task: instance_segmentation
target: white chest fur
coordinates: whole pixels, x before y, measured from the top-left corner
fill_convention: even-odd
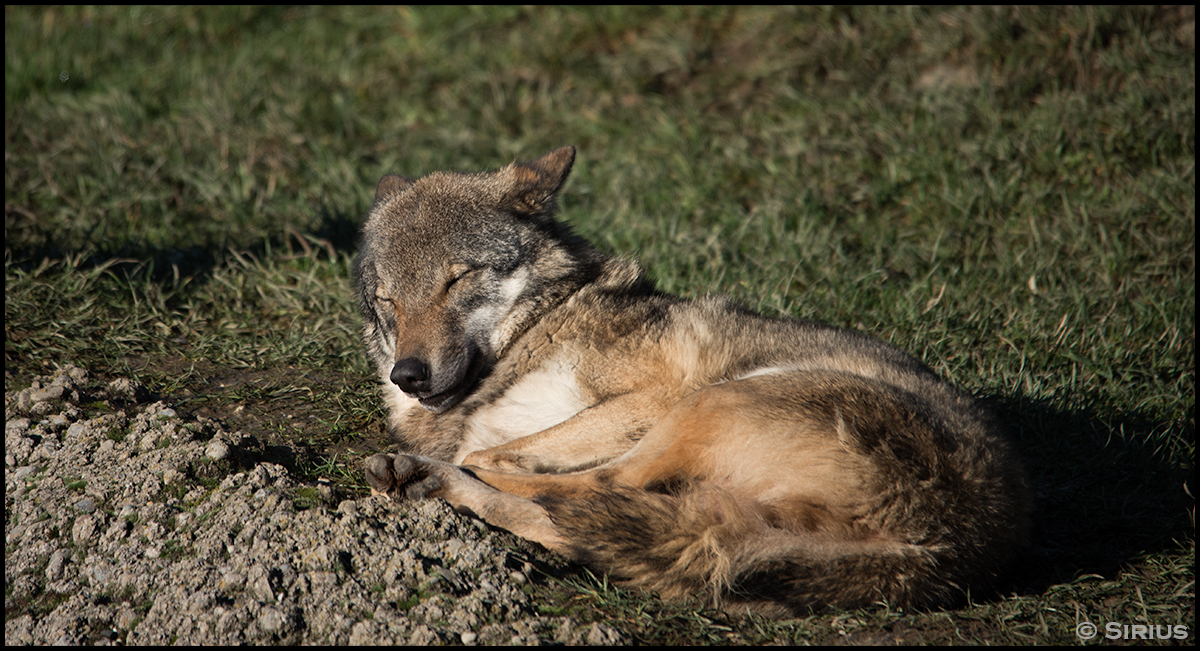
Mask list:
[[[454,463],[460,463],[471,452],[492,448],[521,437],[536,433],[565,421],[589,406],[591,398],[579,384],[574,368],[554,359],[515,382],[497,401],[476,411],[467,423],[464,439],[454,458]]]

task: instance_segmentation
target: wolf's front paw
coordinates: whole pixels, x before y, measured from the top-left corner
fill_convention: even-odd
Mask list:
[[[392,456],[384,454],[375,454],[364,461],[365,477],[373,495],[387,495],[393,490],[396,484],[395,476],[392,470]]]
[[[441,482],[420,459],[407,455],[399,455],[375,454],[364,462],[366,478],[372,493],[390,496],[402,492],[405,499],[413,500],[433,496],[441,486]]]

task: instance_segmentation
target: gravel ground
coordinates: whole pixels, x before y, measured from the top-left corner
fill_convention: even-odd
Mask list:
[[[140,644],[608,644],[630,643],[629,635],[605,625],[539,615],[530,595],[528,554],[515,550],[511,539],[453,511],[440,499],[400,504],[380,497],[338,500],[329,486],[298,483],[283,466],[265,461],[265,445],[212,419],[182,417],[164,402],[147,403],[144,389],[126,379],[99,383],[85,370],[69,365],[21,390],[5,393],[5,523],[6,645],[115,643]]]

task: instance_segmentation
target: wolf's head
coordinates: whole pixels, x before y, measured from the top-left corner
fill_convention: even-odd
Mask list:
[[[381,375],[432,412],[446,411],[470,394],[515,337],[546,311],[558,304],[592,275],[603,257],[554,218],[555,196],[572,168],[575,148],[563,146],[532,162],[515,162],[496,172],[472,174],[440,172],[415,180],[389,174],[380,181],[374,202],[365,224],[355,274],[366,343]]]

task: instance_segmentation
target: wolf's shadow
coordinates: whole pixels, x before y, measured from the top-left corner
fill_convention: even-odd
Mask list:
[[[1066,411],[1036,400],[1021,396],[985,398],[1008,426],[1024,458],[1036,500],[1034,542],[1011,576],[1011,588],[1019,594],[1038,594],[1052,585],[1070,581],[1082,575],[1099,575],[1110,579],[1137,557],[1177,548],[1195,534],[1189,514],[1195,506],[1190,485],[1195,463],[1185,450],[1172,448],[1182,441],[1194,441],[1194,411],[1176,422],[1157,420],[1137,411],[1110,417],[1098,416],[1093,409]]]

